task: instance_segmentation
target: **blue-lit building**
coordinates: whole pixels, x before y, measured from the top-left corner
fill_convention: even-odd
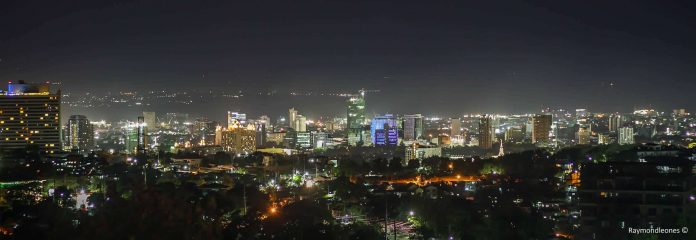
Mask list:
[[[374,145],[398,145],[398,130],[397,119],[394,115],[390,114],[386,114],[382,116],[377,116],[372,119],[371,126],[371,137],[373,141]]]

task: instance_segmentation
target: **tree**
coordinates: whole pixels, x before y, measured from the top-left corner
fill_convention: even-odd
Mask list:
[[[396,157],[389,160],[389,169],[392,175],[396,175],[400,173],[403,169],[403,167],[401,159]]]
[[[232,157],[228,154],[224,152],[220,151],[215,153],[212,163],[214,164],[221,165],[227,165],[232,164]]]

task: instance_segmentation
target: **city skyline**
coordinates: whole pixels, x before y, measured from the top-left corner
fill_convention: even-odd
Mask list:
[[[379,239],[572,240],[696,238],[696,104],[692,93],[696,86],[696,1],[611,1],[501,0],[479,1],[375,0],[267,0],[245,1],[209,0],[6,0],[0,7],[0,239]]]

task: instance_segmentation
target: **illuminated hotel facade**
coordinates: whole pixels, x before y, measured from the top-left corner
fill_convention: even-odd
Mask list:
[[[52,153],[62,148],[61,147],[60,104],[60,91],[53,93],[50,92],[48,84],[28,84],[21,81],[17,83],[10,82],[6,91],[0,92],[0,151],[7,151],[15,149],[23,149],[30,145],[36,145],[43,153]]]
[[[256,149],[256,129],[253,124],[249,124],[246,126],[237,123],[225,129],[219,126],[216,130],[216,145],[222,146],[225,151],[229,151],[233,152],[237,154],[248,154],[253,153]]]

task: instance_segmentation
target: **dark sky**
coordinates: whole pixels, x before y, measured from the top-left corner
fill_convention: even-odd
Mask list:
[[[692,1],[484,1],[394,0],[271,1],[261,0],[235,1],[188,1],[172,0],[150,1],[66,0],[62,1],[6,0],[0,3],[0,80],[23,79],[30,81],[54,80],[63,82],[63,89],[73,92],[139,88],[283,90],[350,90],[363,88],[383,90],[371,104],[383,111],[442,112],[506,111],[510,112],[533,111],[545,107],[585,107],[598,110],[629,111],[635,106],[651,105],[666,110],[679,107],[696,109],[696,4]]]

